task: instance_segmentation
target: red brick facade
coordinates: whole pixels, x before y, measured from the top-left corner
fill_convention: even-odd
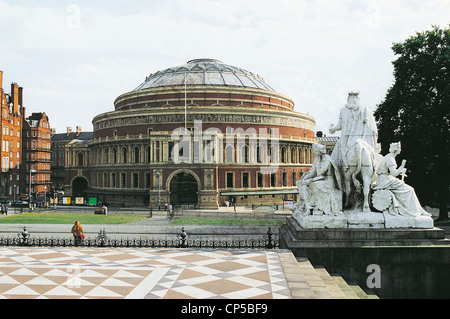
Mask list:
[[[24,178],[21,176],[22,154],[22,126],[25,109],[23,106],[23,89],[15,83],[11,83],[11,90],[9,94],[3,91],[3,72],[0,70],[0,122],[1,128],[0,132],[1,150],[0,172],[1,190],[1,194],[2,198],[14,199],[14,197],[18,198],[21,193],[25,191],[21,186],[21,182]]]
[[[241,83],[255,83],[255,87],[244,85],[201,84],[179,85],[172,82],[153,87],[145,82],[136,90],[120,95],[115,101],[115,110],[96,116],[93,120],[93,138],[84,149],[67,149],[73,159],[86,150],[89,164],[84,167],[68,164],[79,175],[66,178],[65,190],[73,190],[73,180],[85,179],[89,185],[85,197],[94,197],[114,205],[145,205],[156,207],[167,202],[174,205],[184,205],[202,208],[216,208],[232,198],[240,205],[279,203],[286,199],[296,199],[297,192],[295,182],[312,164],[311,145],[317,142],[314,138],[314,118],[294,111],[294,103],[291,99],[270,89],[259,77],[239,69],[234,74],[241,76]],[[179,78],[200,75],[188,73],[196,67],[189,64],[185,67],[156,73],[148,78],[149,83],[158,77],[169,77],[175,72]],[[207,70],[214,72],[211,76],[220,79],[219,74],[226,67],[220,63],[205,61]],[[190,134],[180,135],[178,130],[186,127]],[[237,69],[231,66],[225,71]]]
[[[25,178],[27,182],[24,186],[25,188],[29,189],[30,181],[29,179],[31,175],[31,192],[33,199],[42,202],[48,202],[48,199],[43,198],[52,192],[51,171],[52,170],[51,163],[51,130],[48,116],[44,113],[33,113],[24,121],[23,132],[23,144],[24,148],[23,157],[23,161],[25,165]]]

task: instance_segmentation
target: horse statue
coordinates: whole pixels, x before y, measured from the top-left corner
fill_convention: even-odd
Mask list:
[[[358,209],[361,203],[363,212],[370,212],[369,203],[369,194],[373,176],[376,168],[377,154],[377,130],[375,120],[372,113],[367,109],[359,104],[359,93],[349,92],[347,103],[340,111],[339,121],[337,125],[331,125],[329,130],[332,135],[339,130],[341,131],[341,136],[334,148],[331,156],[340,169],[344,187],[345,199],[344,209]]]
[[[341,170],[343,176],[343,180],[345,199],[344,208],[358,208],[362,204],[362,208],[363,212],[370,212],[369,199],[369,194],[378,162],[380,161],[380,155],[373,150],[371,146],[362,139],[358,139],[353,146],[346,152],[344,160],[346,164]]]

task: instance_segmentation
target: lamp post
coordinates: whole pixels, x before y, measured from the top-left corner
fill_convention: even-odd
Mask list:
[[[31,189],[32,185],[32,178],[31,174],[36,172],[36,170],[31,169],[31,168],[30,166],[29,177],[29,205],[31,205],[32,199],[32,191],[31,193],[32,187]]]
[[[53,184],[52,188],[53,186],[53,207],[55,210],[56,206],[56,196],[55,187]]]
[[[158,177],[158,210],[160,210],[160,206],[161,194],[161,172],[157,171],[159,172],[156,172],[156,174]]]

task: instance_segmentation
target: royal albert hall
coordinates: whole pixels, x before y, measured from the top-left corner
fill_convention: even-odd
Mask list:
[[[93,120],[93,138],[89,144],[89,165],[83,174],[88,181],[88,195],[110,204],[158,207],[168,203],[176,207],[214,208],[235,201],[237,205],[271,205],[297,199],[296,181],[311,167],[313,158],[311,151],[312,144],[317,142],[314,138],[315,121],[311,116],[294,111],[294,100],[277,92],[255,73],[211,59],[194,59],[183,65],[168,68],[151,74],[135,89],[117,97],[114,103],[115,110],[96,116]]]

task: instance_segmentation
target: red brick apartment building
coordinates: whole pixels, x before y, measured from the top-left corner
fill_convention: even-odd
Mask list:
[[[23,155],[23,161],[25,165],[25,170],[24,170],[26,185],[23,184],[21,189],[28,189],[29,194],[30,180],[31,175],[31,193],[33,196],[33,200],[44,201],[44,196],[48,195],[52,190],[51,175],[51,165],[52,161],[51,156],[51,131],[48,116],[44,113],[32,113],[23,123],[23,144],[24,148]]]
[[[3,88],[3,73],[0,69],[0,124],[1,128],[0,133],[1,152],[0,171],[0,198],[3,203],[5,200],[28,199],[30,192],[30,175],[31,177],[31,193],[33,200],[42,199],[45,193],[51,191],[51,184],[50,180],[51,172],[51,138],[49,121],[46,113],[34,113],[26,119],[26,109],[23,105],[23,88],[12,82],[9,94]]]
[[[0,132],[1,150],[0,173],[0,198],[13,198],[19,196],[21,191],[20,185],[22,180],[21,176],[22,154],[22,131],[23,119],[25,112],[23,105],[23,89],[16,83],[12,83],[10,92],[6,93],[3,88],[3,72],[0,71],[0,123],[1,128]]]

